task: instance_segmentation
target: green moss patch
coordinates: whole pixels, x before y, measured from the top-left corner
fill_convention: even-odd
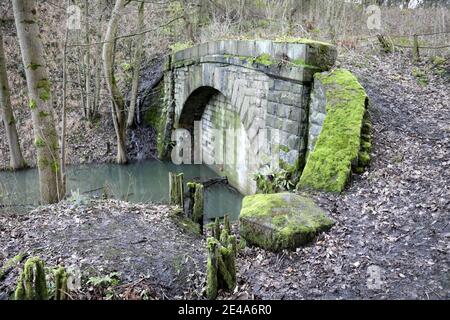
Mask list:
[[[313,47],[334,47],[332,44],[325,42],[314,40],[313,39],[301,38],[285,36],[283,37],[278,38],[273,42],[284,43],[288,43],[305,44],[309,45]]]
[[[170,217],[175,224],[185,232],[196,235],[200,235],[201,233],[200,226],[199,224],[194,222],[190,219],[184,216],[183,212],[181,210],[177,210],[173,209],[175,210],[170,214]]]
[[[164,137],[166,124],[168,115],[167,107],[164,100],[164,81],[161,81],[151,90],[156,93],[151,95],[150,101],[144,112],[144,123],[151,126],[156,129],[157,135],[157,145],[158,155],[164,154],[166,146]]]
[[[32,99],[31,99],[29,103],[29,106],[31,110],[33,110],[37,108],[37,104],[36,100]]]
[[[158,131],[160,131],[162,126],[161,121],[163,111],[164,97],[164,84],[161,80],[154,88],[150,94],[149,103],[144,113],[144,122],[149,125],[150,125]]]
[[[317,141],[314,151],[309,154],[306,165],[302,174],[298,187],[303,187],[335,192],[341,192],[350,178],[352,167],[366,166],[370,158],[370,124],[365,117],[368,100],[367,94],[356,78],[350,71],[343,69],[338,69],[328,73],[315,74],[315,78],[324,84],[327,102],[326,109],[327,113],[320,136]],[[369,132],[363,135],[363,131]]]
[[[49,100],[51,96],[51,83],[48,79],[44,78],[44,79],[39,80],[37,84],[37,89],[40,90],[39,97],[41,100],[45,102]]]
[[[273,251],[278,251],[284,249],[294,249],[307,243],[313,240],[319,232],[328,230],[335,223],[312,200],[292,193],[280,193],[276,194],[259,194],[245,197],[240,216],[240,231],[241,235],[248,243]]]
[[[186,42],[177,42],[171,45],[169,45],[169,49],[173,52],[172,53],[178,52],[192,47],[195,45],[190,41]]]
[[[313,49],[309,51],[315,51],[315,56],[314,60],[309,60],[308,64],[318,67],[323,71],[328,70],[334,65],[337,55],[337,48],[332,44],[320,41],[305,38],[285,37],[278,38],[275,42],[280,43],[289,43],[309,45],[308,46]],[[293,63],[300,66],[306,63],[300,59]]]

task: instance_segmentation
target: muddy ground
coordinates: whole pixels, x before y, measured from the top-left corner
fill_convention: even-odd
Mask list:
[[[32,256],[40,256],[46,263],[47,267],[52,268],[58,265],[66,266],[75,274],[79,270],[82,276],[81,287],[77,287],[70,293],[73,299],[101,299],[107,297],[117,299],[132,299],[136,298],[163,299],[198,298],[198,290],[205,266],[204,243],[200,236],[184,230],[174,220],[172,208],[162,205],[133,205],[115,200],[97,201],[86,200],[81,202],[66,201],[60,204],[37,209],[25,215],[1,215],[0,237],[1,261],[5,262],[7,257],[12,257],[22,252]],[[5,299],[13,292],[20,268],[14,268],[0,283],[0,295]],[[109,284],[101,285],[89,285],[89,279],[109,277],[117,278],[118,283],[109,289]]]

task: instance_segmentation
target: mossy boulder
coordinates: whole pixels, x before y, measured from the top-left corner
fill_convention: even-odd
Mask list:
[[[240,216],[240,235],[249,243],[261,247],[267,250],[276,251],[284,249],[294,249],[306,244],[314,239],[318,233],[330,229],[334,223],[323,210],[318,207],[311,199],[291,193],[279,193],[277,194],[259,194],[245,197],[244,199]]]
[[[342,192],[351,176],[352,168],[359,172],[370,162],[370,123],[367,115],[368,97],[364,89],[353,74],[349,71],[344,69],[337,69],[329,72],[315,74],[315,83],[319,81],[325,93],[326,114],[320,134],[313,149],[308,155],[306,164],[297,188],[307,188],[333,192]]]

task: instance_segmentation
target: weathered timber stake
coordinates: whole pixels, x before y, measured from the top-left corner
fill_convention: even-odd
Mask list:
[[[215,221],[213,229],[213,237],[216,238],[219,242],[220,240],[220,219],[217,217],[215,220]]]
[[[378,34],[377,37],[380,43],[383,50],[387,53],[392,53],[393,51],[393,45],[391,40],[390,39],[388,40],[384,35],[380,34]]]
[[[15,300],[48,300],[48,291],[45,276],[44,262],[40,258],[34,257],[27,260],[23,270],[19,277],[14,297],[15,297]]]
[[[183,180],[184,176],[182,173],[180,174],[169,172],[169,184],[170,204],[173,205],[177,205],[181,207],[182,209],[184,206],[184,189]]]
[[[68,275],[65,268],[63,267],[59,267],[59,268],[55,270],[54,274],[55,280],[55,300],[66,300],[67,298],[68,287],[67,284]]]
[[[415,62],[419,62],[420,60],[419,44],[418,35],[414,35],[413,38],[414,38],[413,43],[413,61]]]
[[[231,235],[231,227],[230,220],[228,215],[225,215],[224,218],[224,230],[226,234],[227,235]]]
[[[189,182],[187,185],[189,189],[190,204],[192,207],[192,220],[200,225],[201,234],[203,234],[203,227],[204,205],[204,187],[202,183]]]
[[[218,287],[218,248],[219,242],[213,238],[209,238],[207,242],[208,257],[207,264],[207,287],[206,294],[208,299],[214,299],[217,297]]]
[[[233,290],[236,285],[236,267],[237,245],[236,237],[229,234],[229,230],[231,230],[228,216],[225,216],[224,223],[224,227],[221,229],[218,223],[219,219],[217,218],[213,227],[213,237],[208,238],[207,243],[208,254],[207,275],[207,295],[208,299],[216,299],[218,289]],[[220,241],[216,238],[220,236]]]

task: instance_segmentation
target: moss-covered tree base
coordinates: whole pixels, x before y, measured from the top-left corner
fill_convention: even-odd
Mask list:
[[[290,193],[281,193],[277,194],[261,194],[244,197],[240,218],[240,235],[249,243],[261,247],[267,250],[276,251],[284,249],[294,249],[310,242],[319,232],[328,230],[334,223],[311,199]]]

